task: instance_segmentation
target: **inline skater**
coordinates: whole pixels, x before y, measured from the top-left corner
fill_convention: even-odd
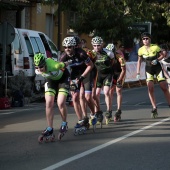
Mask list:
[[[112,117],[111,98],[110,94],[109,93],[112,81],[112,65],[114,57],[114,55],[112,51],[108,50],[103,48],[103,40],[101,37],[97,36],[93,38],[92,37],[91,43],[93,47],[93,51],[96,55],[96,58],[95,65],[97,69],[97,78],[96,89],[96,93],[98,102],[99,104],[101,90],[103,87],[103,93],[104,91],[106,105],[107,109],[105,113],[106,121]],[[102,113],[95,115],[102,118]]]
[[[54,59],[49,58],[45,59],[44,55],[40,53],[34,55],[34,60],[35,70],[36,74],[40,74],[44,77],[46,78],[45,89],[46,110],[46,117],[48,126],[42,133],[38,140],[42,143],[44,137],[46,141],[47,140],[54,140],[53,130],[53,126],[54,110],[53,112],[54,100],[57,93],[57,103],[60,113],[62,119],[62,123],[59,132],[58,139],[61,139],[65,133],[66,133],[68,128],[67,121],[67,111],[66,104],[65,104],[67,96],[69,92],[69,75],[70,77],[68,70],[66,69],[67,63],[59,62],[52,60]]]
[[[82,110],[80,104],[80,99],[79,101],[80,95],[80,88],[83,86],[86,92],[87,91],[91,91],[91,87],[89,79],[90,75],[91,74],[89,74],[93,67],[93,64],[89,57],[87,55],[85,51],[80,48],[75,48],[76,44],[76,41],[74,37],[67,37],[63,40],[62,44],[65,50],[60,59],[63,62],[70,62],[71,74],[70,90],[71,92],[73,103],[76,114],[78,118],[78,122],[75,127],[75,134],[77,134],[84,133],[86,129],[85,127],[88,122],[85,122],[83,118]]]
[[[117,110],[114,116],[114,120],[115,122],[120,120],[121,118],[122,110],[121,112],[122,98],[122,91],[125,78],[126,72],[126,64],[123,53],[118,50],[116,52],[114,44],[107,44],[109,45],[105,48],[109,50],[110,50],[115,54],[115,58],[113,64],[113,79],[112,86],[110,90],[111,99],[111,107],[112,105],[113,96],[114,92],[114,91],[116,87],[117,101]]]
[[[151,35],[147,32],[145,32],[141,34],[143,45],[138,51],[137,73],[137,79],[140,79],[140,68],[142,60],[143,59],[145,60],[146,64],[145,68],[146,74],[146,79],[148,90],[149,97],[153,108],[151,112],[151,116],[152,118],[156,118],[158,116],[156,102],[154,94],[154,84],[153,79],[154,81],[154,75],[156,75],[156,77],[159,83],[160,87],[164,93],[165,96],[169,105],[170,105],[170,95],[168,90],[167,85],[163,71],[159,61],[163,59],[164,57],[164,55],[161,50],[159,46],[155,44],[151,44]]]
[[[92,88],[92,91],[91,88],[89,90],[85,90],[84,86],[81,86],[80,91],[80,101],[81,107],[84,117],[84,121],[87,122],[87,120],[90,124],[91,125],[95,125],[97,122],[97,118],[95,116],[95,111],[94,104],[95,106],[94,101],[92,95],[94,93],[93,90],[94,89],[93,78],[94,65],[93,64],[93,69],[90,71],[89,82]],[[95,56],[93,55],[89,55],[93,53],[90,53],[90,50],[84,49],[82,47],[80,38],[78,36],[74,36],[76,42],[76,46],[74,47],[83,49],[91,60],[93,62]],[[88,118],[87,111],[87,105],[88,105],[91,111],[90,118],[90,119]]]
[[[160,47],[162,51],[162,52],[164,55],[164,57],[160,62],[162,66],[166,79],[168,86],[169,92],[170,94],[170,54],[168,52],[168,45],[166,44],[161,44]]]

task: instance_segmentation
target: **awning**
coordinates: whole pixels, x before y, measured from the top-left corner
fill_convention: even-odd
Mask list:
[[[21,9],[27,7],[34,6],[32,5],[36,3],[40,3],[43,1],[41,0],[0,0],[0,9],[7,10],[16,10]]]

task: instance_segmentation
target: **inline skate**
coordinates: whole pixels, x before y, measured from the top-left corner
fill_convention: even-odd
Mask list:
[[[151,112],[151,118],[157,118],[158,116],[157,108],[153,108]]]
[[[68,130],[67,122],[62,122],[59,132],[58,136],[58,140],[61,140],[62,138]]]
[[[79,120],[75,127],[74,132],[74,134],[75,136],[85,134],[87,129],[87,128],[84,123],[84,120],[80,120],[80,122]]]
[[[38,138],[38,142],[41,143],[43,143],[43,141],[48,142],[54,142],[55,140],[55,135],[53,133],[53,127],[51,131],[50,131],[46,128],[41,134]]]
[[[88,130],[90,126],[89,121],[89,119],[86,115],[86,118],[85,116],[83,120],[85,121],[83,123],[84,125],[87,129]]]
[[[103,112],[101,111],[97,111],[96,113],[97,121],[97,125],[98,123],[101,127],[102,129],[103,116]]]
[[[118,109],[115,114],[114,117],[114,122],[120,121],[121,119],[121,113],[122,113],[120,109]]]
[[[93,132],[95,132],[96,127],[97,119],[96,115],[90,115],[89,124],[93,126]]]
[[[110,120],[111,122],[112,116],[112,111],[106,111],[105,113],[106,125],[109,124]]]

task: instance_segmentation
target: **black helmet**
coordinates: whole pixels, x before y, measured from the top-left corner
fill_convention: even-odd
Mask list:
[[[147,32],[143,32],[141,35],[141,38],[146,37],[147,37],[151,38],[151,34]]]
[[[163,50],[167,51],[168,49],[168,48],[167,44],[161,44],[160,46],[161,50]]]
[[[76,40],[76,45],[79,45],[81,42],[80,38],[78,37],[80,36],[74,36],[75,42]]]

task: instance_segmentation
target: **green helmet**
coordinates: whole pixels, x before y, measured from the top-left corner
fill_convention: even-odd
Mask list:
[[[39,53],[37,54],[35,54],[34,57],[34,65],[39,67],[44,66],[46,62],[45,57],[43,54]]]

